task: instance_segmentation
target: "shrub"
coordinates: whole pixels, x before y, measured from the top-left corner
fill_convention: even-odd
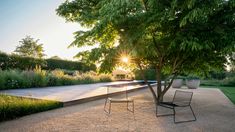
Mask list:
[[[112,80],[112,76],[107,74],[102,74],[100,75],[99,76],[100,82],[111,82]]]
[[[221,80],[201,80],[201,81],[200,85],[203,86],[219,86],[223,83],[222,82]]]
[[[0,89],[4,89],[5,85],[5,82],[3,72],[4,71],[0,70]]]
[[[32,86],[35,87],[42,87],[47,86],[48,80],[47,76],[47,72],[44,70],[42,70],[40,66],[37,66],[34,70],[34,75],[32,79],[33,79],[32,82]]]
[[[222,85],[225,86],[235,86],[235,76],[233,77],[228,77],[222,81]]]
[[[54,77],[60,78],[64,76],[64,71],[59,69],[54,69],[56,70],[51,71],[51,75],[56,76]]]
[[[32,85],[33,81],[32,81],[35,75],[36,74],[32,71],[23,71],[21,74],[25,82],[24,87],[23,85],[24,88],[33,87],[33,83]]]
[[[144,72],[145,76],[147,80],[156,80],[156,74],[155,69],[145,69]],[[135,75],[135,79],[137,80],[141,80],[144,78],[142,78],[140,70],[136,70],[134,73]]]
[[[81,81],[81,82],[86,84],[89,83],[93,83],[98,82],[98,80],[97,76],[94,76],[88,73],[85,73],[81,75],[82,80]]]
[[[9,70],[1,71],[0,69],[0,89],[6,89],[27,88],[35,87],[56,86],[66,85],[83,84],[101,82],[107,82],[112,81],[112,79],[111,75],[103,74],[98,75],[98,74],[94,72],[90,72],[84,73],[76,72],[72,75],[74,76],[66,75],[65,75],[63,70],[61,70],[57,69],[50,72],[41,69],[40,66],[35,66],[37,67],[33,70],[22,71],[14,70]]]
[[[60,78],[60,81],[62,85],[71,85],[78,84],[76,81],[76,79],[72,77],[68,76],[62,76],[64,77]]]
[[[19,71],[15,70],[12,70],[8,71],[4,71],[0,74],[2,74],[2,77],[1,77],[4,83],[3,82],[3,87],[0,89],[7,89],[18,88],[22,88],[26,83],[26,82],[23,78]]]
[[[47,82],[47,86],[58,86],[62,85],[60,80],[58,80],[60,79],[50,74],[47,76],[48,84]]]

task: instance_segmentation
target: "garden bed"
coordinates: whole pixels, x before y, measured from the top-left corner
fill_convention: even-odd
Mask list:
[[[25,98],[12,96],[0,94],[0,122],[3,121],[17,118],[22,116],[31,114],[35,113],[49,110],[61,107],[64,105],[61,102],[55,101],[42,100]]]
[[[95,72],[89,72],[83,73],[76,71],[71,75],[67,74],[62,70],[58,69],[51,71],[42,70],[41,68],[37,68],[33,70],[27,70],[23,71],[17,70],[3,70],[5,71],[0,70],[0,90],[12,89],[33,88],[53,86],[62,86],[71,85],[84,84],[88,84],[102,82],[111,82],[112,80],[112,76],[107,74],[98,74]]]

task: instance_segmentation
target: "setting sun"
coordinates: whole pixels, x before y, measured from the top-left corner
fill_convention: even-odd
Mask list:
[[[128,57],[122,57],[121,60],[126,63],[128,63],[129,59]]]

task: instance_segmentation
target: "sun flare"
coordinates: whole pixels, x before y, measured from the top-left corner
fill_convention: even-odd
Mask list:
[[[122,62],[128,63],[129,62],[129,58],[127,57],[123,57],[121,58]]]

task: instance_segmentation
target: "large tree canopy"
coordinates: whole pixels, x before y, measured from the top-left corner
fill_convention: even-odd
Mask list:
[[[150,85],[149,86],[154,98],[159,101],[170,87],[175,76],[181,73],[194,73],[203,74],[213,69],[223,68],[230,54],[235,48],[235,0],[145,0],[74,0],[72,1],[67,1],[60,5],[57,11],[58,15],[63,16],[67,21],[76,22],[89,29],[85,31],[77,31],[75,34],[75,39],[71,45],[81,47],[83,46],[99,44],[98,48],[78,54],[88,61],[101,62],[101,71],[112,70],[112,66],[114,66],[118,55],[123,52],[129,52],[137,65],[141,69],[145,66],[150,65],[156,68],[157,79],[158,83],[156,95]],[[174,76],[168,86],[161,88],[162,73]]]

